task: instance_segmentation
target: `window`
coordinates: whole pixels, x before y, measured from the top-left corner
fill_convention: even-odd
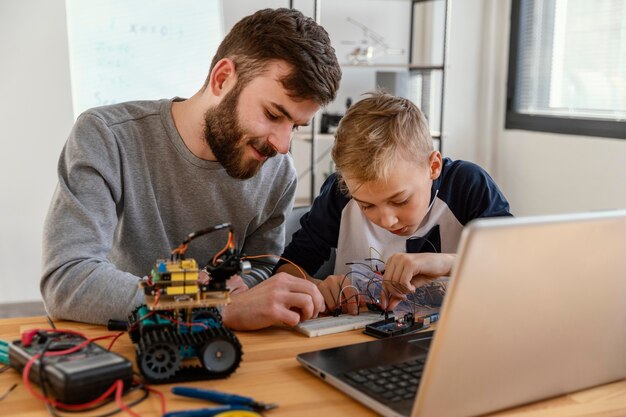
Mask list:
[[[513,0],[512,5],[506,121],[506,129],[520,129],[593,136],[626,138],[626,0]]]

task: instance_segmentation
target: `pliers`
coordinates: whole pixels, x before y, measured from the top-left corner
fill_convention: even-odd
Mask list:
[[[256,401],[252,398],[210,390],[191,387],[172,387],[172,393],[176,395],[210,401],[221,404],[225,404],[224,406],[189,410],[174,411],[166,413],[163,417],[207,417],[218,416],[219,414],[237,410],[253,412],[258,412],[270,410],[279,406],[272,403],[268,404]]]

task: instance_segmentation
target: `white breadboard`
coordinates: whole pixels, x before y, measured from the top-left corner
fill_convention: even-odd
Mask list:
[[[363,328],[367,325],[377,321],[383,320],[384,316],[380,313],[368,312],[362,312],[358,315],[343,314],[336,317],[332,316],[322,317],[305,321],[298,324],[295,329],[310,337],[313,337],[343,332]]]

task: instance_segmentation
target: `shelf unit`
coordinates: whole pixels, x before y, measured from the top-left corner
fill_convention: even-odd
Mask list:
[[[445,80],[449,31],[450,9],[450,0],[409,0],[411,4],[409,38],[409,54],[408,63],[394,64],[385,63],[359,64],[341,64],[346,68],[361,68],[373,70],[391,70],[408,75],[407,86],[411,93],[406,96],[418,105],[429,121],[432,136],[437,149],[443,153],[444,133],[443,127]],[[309,166],[303,171],[299,172],[299,176],[310,175],[309,182],[309,199],[311,203],[318,192],[316,184],[317,172],[316,166],[328,155],[327,145],[319,156],[318,153],[319,122],[313,119],[311,132],[300,134],[294,139],[309,143]],[[316,21],[320,22],[320,10],[321,0],[314,0],[313,14]],[[290,1],[290,7],[293,7],[293,1]]]
[[[409,72],[412,78],[421,78],[421,85],[420,100],[416,103],[429,120],[431,135],[438,145],[439,151],[443,153],[443,134],[445,79],[445,75],[447,63],[450,11],[450,0],[412,0],[409,57]],[[439,74],[439,100],[434,110],[433,82],[436,74]],[[423,24],[421,28],[427,27],[421,34],[417,32],[419,20],[423,23],[430,22],[430,26]],[[417,44],[419,40],[427,40],[427,46]]]
[[[291,149],[297,171],[298,182],[304,184],[305,180],[310,188],[307,193],[303,188],[298,187],[296,197],[296,205],[309,205],[312,201],[312,196],[316,196],[320,185],[316,180],[320,176],[325,179],[327,175],[335,169],[330,155],[335,135],[331,134],[316,133],[315,138],[315,153],[310,151],[313,141],[311,132],[297,132],[293,134]],[[312,172],[314,176],[310,178]]]

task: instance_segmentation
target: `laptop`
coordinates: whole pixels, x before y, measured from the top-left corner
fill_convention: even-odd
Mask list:
[[[626,210],[619,211],[516,218],[479,219],[467,225],[462,234],[456,264],[452,273],[436,331],[396,337],[300,354],[297,359],[306,369],[384,416],[474,416],[626,378]]]

